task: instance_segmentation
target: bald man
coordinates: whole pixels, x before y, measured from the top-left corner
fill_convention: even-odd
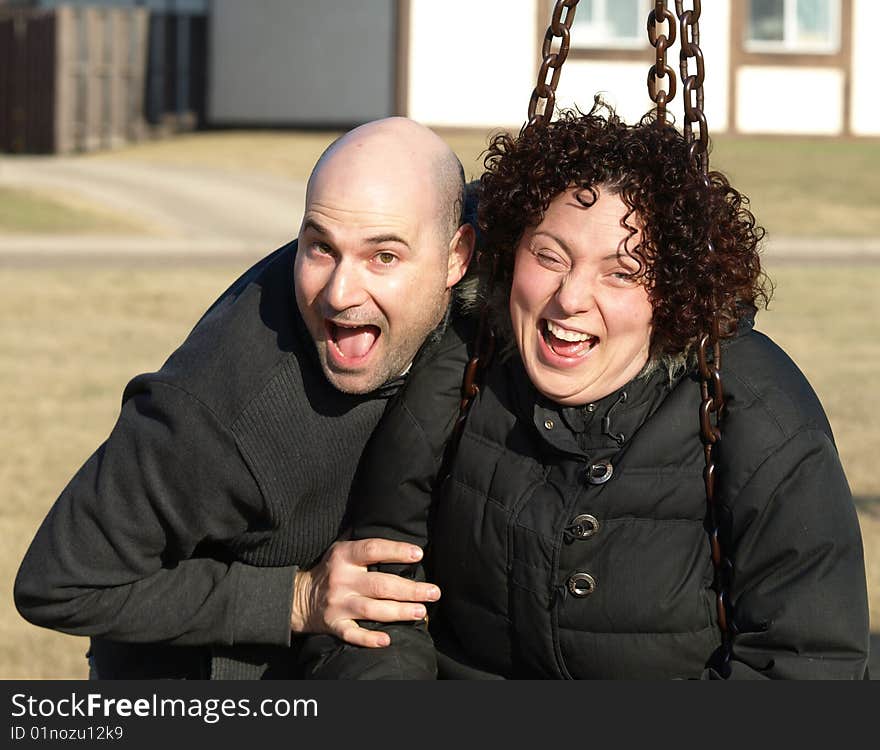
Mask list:
[[[464,275],[474,244],[474,230],[462,220],[463,172],[455,155],[432,131],[404,118],[388,118],[356,128],[329,146],[311,173],[299,237],[253,266],[211,306],[186,340],[158,372],[136,376],[125,389],[120,417],[109,437],[71,480],[39,529],[21,565],[14,588],[20,613],[32,623],[91,638],[91,675],[100,678],[289,678],[300,633],[331,633],[357,645],[387,646],[389,636],[357,626],[357,619],[385,622],[423,619],[426,603],[440,597],[436,587],[367,569],[376,562],[409,563],[421,557],[420,548],[384,540],[334,541],[342,530],[347,498],[361,453],[386,404],[412,367],[425,366],[460,335],[449,316],[452,288]]]

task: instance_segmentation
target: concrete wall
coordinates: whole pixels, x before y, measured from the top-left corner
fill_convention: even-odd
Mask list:
[[[645,47],[637,54],[638,61],[613,61],[569,59],[565,64],[558,91],[558,103],[565,106],[578,105],[582,110],[591,106],[594,94],[601,93],[606,101],[612,104],[626,121],[635,122],[653,106],[647,92],[647,73],[655,58],[655,52],[646,42]],[[705,59],[705,112],[710,133],[724,131],[728,126],[728,75],[730,55],[730,0],[713,0],[702,5],[700,46]],[[683,101],[680,84],[675,97],[668,106],[677,123],[683,122]],[[679,63],[680,41],[677,37],[675,45],[667,51],[667,62],[679,78]],[[690,61],[690,72],[695,73],[695,64]]]
[[[525,120],[537,70],[538,38],[536,0],[504,0],[503,12],[499,12],[499,3],[494,0],[410,0],[406,90],[407,114],[426,124],[436,126],[519,127]]]
[[[821,67],[784,68],[777,66],[743,66],[737,73],[737,129],[744,134],[840,135],[844,128],[843,116],[844,74],[841,69]],[[822,100],[820,107],[816,96],[820,91]]]
[[[524,122],[540,59],[539,45],[550,19],[544,0],[506,0],[503,13],[499,13],[496,0],[411,0],[409,16],[406,87],[407,115],[433,126],[520,127]],[[652,106],[647,94],[646,79],[654,54],[648,44],[634,55],[635,61],[578,60],[574,54],[565,62],[557,93],[557,105],[589,108],[598,92],[628,121],[636,121]],[[728,128],[728,87],[730,20],[730,0],[715,0],[704,4],[701,25],[701,44],[706,56],[706,114],[711,132]],[[682,121],[682,101],[680,92],[671,106],[678,123]],[[669,63],[678,74],[678,44],[668,52]]]
[[[702,4],[701,43],[705,61],[705,112],[711,135],[735,129],[744,134],[880,135],[880,84],[874,61],[880,18],[879,0],[852,0],[852,57],[830,57],[827,65],[820,55],[813,64],[805,64],[802,56],[775,55],[771,65],[747,60],[731,73],[732,60],[743,57],[731,32],[736,0],[715,0]],[[475,127],[519,127],[524,121],[537,70],[540,39],[550,19],[547,4],[541,0],[509,0],[500,14],[494,0],[410,0],[409,28],[403,31],[409,39],[405,88],[408,115],[432,125]],[[596,93],[601,93],[627,121],[635,121],[651,107],[646,88],[646,74],[653,61],[653,50],[648,45],[624,59],[606,59],[594,52],[586,57],[573,52],[565,64],[557,92],[557,105],[589,108]],[[669,108],[678,123],[683,121],[681,86]],[[668,53],[668,61],[678,75],[679,39]],[[735,80],[735,98],[730,95],[731,79]],[[822,95],[822,106],[816,106],[816,94]]]
[[[877,65],[878,33],[880,29],[880,3],[875,0],[854,0],[852,81],[851,86],[851,129],[854,135],[880,135],[880,72]]]
[[[289,125],[344,126],[393,114],[395,106],[396,41],[394,28],[396,15],[395,0],[339,0],[303,3],[283,0],[213,0],[209,22],[208,123],[218,125]]]

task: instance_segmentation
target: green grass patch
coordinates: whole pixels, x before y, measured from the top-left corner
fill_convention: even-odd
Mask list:
[[[143,227],[118,215],[101,208],[89,205],[81,201],[55,197],[49,193],[0,187],[0,233],[25,234],[46,234],[143,233]]]

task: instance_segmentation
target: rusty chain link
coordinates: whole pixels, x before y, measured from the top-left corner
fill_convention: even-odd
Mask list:
[[[522,132],[538,126],[542,126],[551,120],[555,109],[555,97],[563,63],[567,58],[570,46],[570,31],[579,0],[556,0],[550,23],[544,38],[541,52],[542,58],[537,77],[537,82],[529,101],[527,122]],[[479,392],[481,373],[489,366],[495,347],[495,335],[488,319],[488,303],[481,314],[474,353],[467,366],[462,384],[459,414],[450,443],[451,449],[447,454],[454,452],[459,441],[470,405]],[[486,284],[487,294],[491,294],[499,260],[495,255]]]
[[[580,0],[556,0],[551,21],[544,38],[541,52],[542,60],[537,77],[537,82],[531,96],[528,108],[528,120],[524,129],[530,129],[550,121],[553,115],[555,104],[556,90],[561,73],[562,66],[568,55],[570,44],[570,31],[575,15],[575,8]],[[557,51],[553,49],[555,40],[559,40]],[[538,108],[543,100],[543,105]]]
[[[477,331],[474,352],[467,365],[461,390],[461,399],[459,407],[459,415],[454,426],[450,442],[452,446],[451,451],[455,452],[463,430],[469,408],[474,398],[478,395],[480,388],[481,374],[488,366],[495,352],[496,337],[489,320],[489,296],[492,290],[499,263],[499,256],[496,252],[493,257],[486,286],[487,290],[487,298],[482,309]]]
[[[728,597],[733,562],[724,553],[720,535],[720,510],[715,491],[717,479],[715,457],[722,438],[721,423],[725,403],[721,371],[721,337],[719,312],[715,306],[709,332],[701,334],[697,352],[701,383],[700,432],[704,448],[705,469],[704,473],[711,554],[714,571],[713,587],[716,593],[716,606],[718,623],[722,638],[722,670],[729,670],[731,638],[735,626],[730,615],[731,604]],[[701,0],[691,0],[693,8],[685,9],[685,0],[675,0],[676,14],[679,20],[680,54],[680,73],[682,85],[684,113],[683,131],[688,148],[688,159],[702,175],[703,188],[708,192],[710,188],[708,161],[708,130],[704,110],[704,60],[699,44],[699,20],[701,13]],[[715,252],[711,239],[706,239],[706,250],[710,255]],[[696,72],[690,73],[689,62],[693,58]],[[699,125],[699,136],[694,135],[693,124]]]
[[[680,57],[680,71],[683,91],[684,113],[683,131],[689,146],[689,157],[700,169],[705,176],[708,172],[708,130],[704,110],[704,98],[703,85],[705,76],[703,55],[699,45],[699,20],[701,13],[701,0],[692,0],[694,8],[685,10],[683,0],[676,0],[676,13],[679,19],[681,44]],[[689,61],[694,58],[696,69],[695,75],[689,73]],[[699,123],[699,137],[694,137],[693,128],[694,123]]]
[[[655,49],[655,63],[650,67],[647,82],[649,96],[656,106],[657,112],[657,122],[666,123],[666,106],[676,95],[676,77],[674,72],[667,62],[667,49],[674,44],[676,37],[675,17],[667,7],[667,0],[656,0],[654,9],[650,11],[647,22],[647,29],[649,42]],[[659,28],[665,24],[669,33],[660,33]]]

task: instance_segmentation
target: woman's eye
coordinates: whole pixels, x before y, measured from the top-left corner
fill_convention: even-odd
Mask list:
[[[390,265],[394,263],[397,259],[396,255],[390,252],[381,252],[376,255],[376,257],[380,264],[385,265]]]
[[[637,273],[632,271],[614,271],[611,275],[614,280],[627,285],[634,285],[638,283]]]
[[[562,266],[562,261],[555,255],[537,250],[532,253],[540,264],[548,268],[558,268]]]

